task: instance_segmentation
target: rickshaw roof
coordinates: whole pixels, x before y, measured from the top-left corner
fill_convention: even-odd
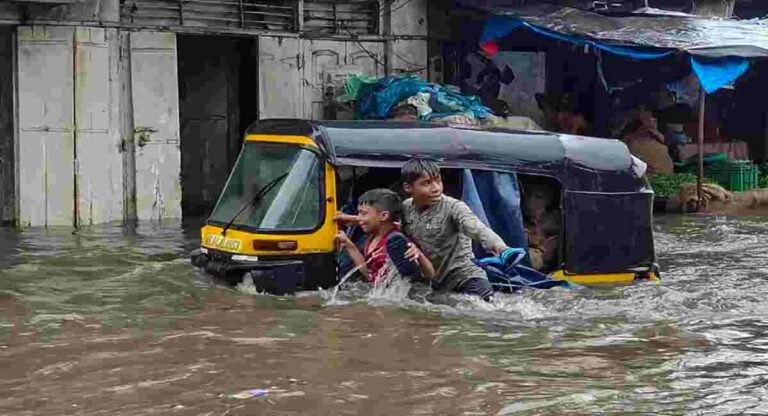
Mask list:
[[[314,121],[291,119],[270,119],[256,122],[248,128],[246,134],[294,135],[311,137],[327,155],[330,163],[337,166],[400,167],[413,156],[433,159],[443,167],[501,171],[546,175],[558,178],[566,189],[589,191],[638,191],[642,186],[633,168],[633,159],[626,145],[619,140],[568,135],[548,132],[520,131],[491,128],[478,128],[431,123],[388,121]]]

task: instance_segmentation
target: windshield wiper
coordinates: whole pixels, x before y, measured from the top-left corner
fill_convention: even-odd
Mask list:
[[[238,211],[226,225],[221,232],[222,236],[226,236],[226,232],[233,224],[236,220],[245,210],[259,202],[270,191],[276,187],[284,178],[288,176],[289,172],[285,172],[269,181],[266,185],[259,189],[253,198],[251,199],[241,208]]]

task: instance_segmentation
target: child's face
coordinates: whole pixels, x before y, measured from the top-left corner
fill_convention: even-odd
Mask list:
[[[358,211],[359,225],[365,233],[376,233],[380,228],[382,223],[389,220],[389,211],[382,211],[370,205],[358,205]]]
[[[443,185],[441,176],[439,175],[433,177],[424,174],[411,184],[405,183],[405,190],[413,199],[415,205],[421,207],[431,206],[439,202],[443,192]]]

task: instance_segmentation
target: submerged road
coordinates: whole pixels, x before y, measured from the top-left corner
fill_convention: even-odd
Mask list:
[[[331,300],[331,292],[313,292],[285,298],[257,295],[246,287],[235,289],[218,287],[191,268],[185,255],[199,243],[195,226],[141,224],[135,231],[116,227],[94,227],[79,232],[33,230],[20,233],[0,228],[0,414],[5,415],[359,415],[492,415],[621,413],[626,414],[768,414],[768,219],[665,216],[656,219],[656,244],[664,274],[662,282],[574,291],[551,290],[501,296],[491,305],[451,295],[404,298],[401,293],[370,293],[363,287],[354,285]]]

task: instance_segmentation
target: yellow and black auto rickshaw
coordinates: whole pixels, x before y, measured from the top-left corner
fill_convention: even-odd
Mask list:
[[[339,230],[332,217],[345,205],[354,205],[355,197],[369,188],[387,186],[399,190],[399,169],[405,161],[414,156],[430,158],[442,165],[446,193],[463,199],[500,234],[511,247],[525,246],[530,240],[524,218],[527,197],[532,199],[531,184],[543,184],[557,192],[551,204],[558,220],[557,247],[546,272],[555,278],[579,284],[629,283],[638,279],[658,278],[652,230],[653,192],[648,188],[643,164],[631,155],[624,144],[615,140],[581,137],[542,132],[478,129],[437,124],[382,121],[328,122],[280,119],[255,122],[247,131],[241,152],[213,211],[201,231],[201,248],[191,254],[193,264],[211,274],[235,283],[249,273],[258,289],[277,294],[331,287],[337,283],[339,274],[334,238]]]

